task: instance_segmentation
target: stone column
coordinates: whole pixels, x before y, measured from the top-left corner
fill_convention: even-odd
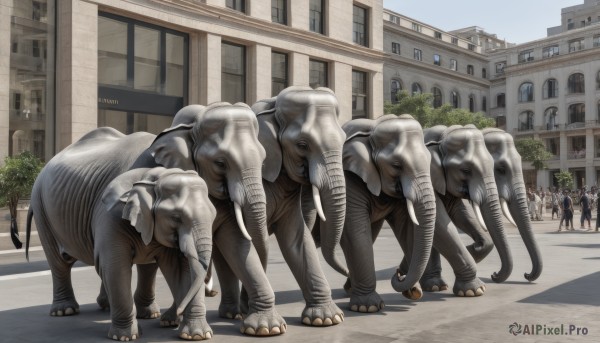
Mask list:
[[[11,11],[12,2],[1,1],[0,6],[0,165],[3,165],[4,158],[9,155],[9,141],[11,138],[9,132],[10,91],[10,65],[11,43]]]
[[[371,100],[370,105],[369,118],[376,118],[382,115],[384,111],[383,106],[384,101],[383,98],[383,72],[371,72],[371,83],[369,86],[370,92],[369,97]]]
[[[267,46],[256,44],[256,45],[248,47],[248,83],[247,101],[250,106],[259,100],[271,98],[272,97],[271,92],[271,76],[272,72],[271,65],[271,48]]]
[[[63,149],[97,127],[98,90],[98,54],[98,8],[96,4],[78,0],[65,0],[57,2],[58,20],[57,27],[56,118],[56,146],[57,152]]]
[[[221,37],[213,34],[208,33],[200,36],[200,50],[199,54],[200,58],[200,104],[208,105],[209,104],[221,100]]]
[[[568,143],[566,133],[565,131],[561,131],[560,134],[560,145],[559,149],[560,163],[560,167],[561,171],[566,170],[568,170]]]
[[[585,166],[586,172],[585,181],[588,191],[596,182],[596,176],[594,162],[594,140],[593,129],[586,129],[586,153]]]
[[[340,111],[339,122],[342,124],[352,119],[352,66],[339,62],[332,62],[330,64],[332,79],[330,83],[331,88],[334,90],[339,103]]]
[[[289,55],[289,61],[291,68],[290,85],[301,86],[309,86],[309,56],[295,52],[291,52]]]

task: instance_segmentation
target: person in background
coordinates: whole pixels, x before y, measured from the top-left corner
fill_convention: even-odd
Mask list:
[[[543,220],[543,217],[545,213],[546,201],[547,200],[546,197],[547,195],[542,186],[541,185],[539,191],[538,195],[541,201],[538,205],[538,210],[539,220]]]
[[[529,205],[530,219],[533,221],[536,215],[535,197],[535,193],[533,189],[531,188],[529,188],[527,193]]]
[[[588,230],[591,230],[591,213],[590,200],[587,193],[583,187],[582,189],[579,201],[581,208],[581,215],[580,222],[581,226],[580,229],[584,229],[584,223],[586,219],[588,223]]]
[[[573,224],[573,203],[568,190],[564,190],[563,194],[564,194],[563,202],[562,203],[563,211],[563,215],[559,224],[559,227],[558,232],[561,232],[563,220],[566,222],[566,231],[569,231],[569,222],[571,225],[571,231],[575,230],[574,229]]]
[[[560,197],[556,188],[554,190],[551,194],[552,215],[552,219],[554,219],[554,214],[556,213],[557,220],[558,219],[560,219],[560,215],[559,208]]]

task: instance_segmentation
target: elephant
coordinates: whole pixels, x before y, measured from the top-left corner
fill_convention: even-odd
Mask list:
[[[212,331],[206,321],[206,310],[204,303],[203,281],[211,255],[212,243],[212,225],[217,212],[208,197],[207,186],[195,171],[186,171],[161,167],[133,169],[116,177],[105,189],[101,198],[94,202],[79,215],[80,223],[86,222],[90,225],[68,225],[68,218],[55,216],[51,212],[67,202],[86,201],[85,195],[80,192],[70,193],[71,187],[61,191],[62,185],[51,181],[60,178],[68,178],[73,182],[79,182],[77,175],[67,168],[56,168],[56,163],[52,160],[42,171],[34,184],[31,201],[41,241],[50,265],[55,286],[55,302],[62,296],[72,297],[72,289],[68,289],[70,262],[75,259],[94,265],[105,286],[111,306],[112,323],[107,336],[120,341],[140,338],[141,331],[138,326],[131,291],[132,264],[146,264],[156,262],[160,267],[178,304],[177,315],[184,314],[179,336],[188,339],[207,339],[212,337]],[[53,315],[69,314],[78,310],[68,306],[63,314],[59,308]],[[28,224],[27,235],[27,249],[31,230]],[[65,193],[70,194],[72,198],[64,198]],[[69,208],[63,208],[62,212],[68,212]]]
[[[248,334],[263,335],[274,335],[286,332],[286,323],[274,308],[274,293],[263,269],[256,246],[262,246],[257,240],[251,242],[245,224],[255,232],[266,231],[266,198],[262,184],[262,165],[266,154],[258,139],[258,121],[248,105],[242,104],[215,103],[208,106],[192,105],[184,107],[175,115],[172,126],[156,136],[148,133],[136,133],[126,136],[111,128],[100,128],[92,131],[55,156],[46,168],[52,170],[53,178],[44,177],[44,181],[57,189],[55,193],[56,200],[42,208],[34,206],[34,212],[44,211],[46,220],[61,221],[60,229],[66,232],[90,227],[89,210],[97,203],[108,184],[119,175],[131,169],[161,166],[186,170],[195,170],[206,183],[210,199],[218,212],[213,224],[213,254],[218,253],[224,256],[235,274],[247,288],[250,297],[248,314],[242,321],[242,331]],[[79,307],[73,294],[69,271],[76,259],[70,256],[75,252],[63,251],[52,257],[57,261],[64,256],[63,262],[55,266],[54,299],[50,313],[71,315],[77,313]],[[158,266],[154,264],[138,265],[138,285],[134,299],[139,317],[150,318],[160,315],[159,307],[154,301],[154,280]],[[177,325],[176,306],[161,316],[161,326]],[[107,307],[106,291],[102,291],[97,301],[101,307]],[[86,257],[93,252],[88,247],[80,247],[88,250]],[[45,219],[36,217],[36,222]],[[90,264],[94,261],[83,261]]]
[[[339,107],[334,93],[326,88],[313,89],[308,87],[292,86],[283,90],[275,97],[257,102],[252,106],[259,123],[259,141],[269,151],[263,167],[263,184],[267,198],[267,223],[270,233],[274,234],[283,255],[302,291],[306,305],[300,317],[304,325],[327,326],[341,323],[344,318],[343,312],[332,300],[330,287],[321,268],[315,244],[304,222],[301,204],[302,189],[310,188],[314,200],[318,205],[319,215],[327,220],[324,230],[323,254],[329,263],[335,263],[334,250],[340,239],[345,213],[345,185],[343,176],[341,151],[345,135],[338,123]],[[215,268],[220,281],[222,296],[221,306],[229,308],[226,317],[233,317],[244,311],[245,299],[243,290],[240,302],[240,291],[234,276],[215,254]],[[248,230],[254,242],[262,240],[261,233]],[[266,255],[260,257],[265,269],[267,260]]]

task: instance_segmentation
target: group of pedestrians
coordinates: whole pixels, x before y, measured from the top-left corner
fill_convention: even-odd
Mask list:
[[[553,193],[552,196],[553,206],[552,219],[554,219],[555,205],[558,202],[557,217],[558,218],[559,209],[562,213],[559,225],[558,232],[562,231],[563,220],[565,223],[565,231],[574,231],[575,227],[573,221],[574,214],[573,197],[577,197],[579,202],[581,215],[580,218],[580,229],[586,229],[585,223],[587,222],[587,231],[591,231],[592,207],[597,204],[596,188],[593,186],[591,191],[587,191],[584,186],[579,192],[572,192],[567,189],[563,190],[562,194],[559,198],[558,192]],[[596,223],[595,227],[595,231],[598,231],[598,226]]]

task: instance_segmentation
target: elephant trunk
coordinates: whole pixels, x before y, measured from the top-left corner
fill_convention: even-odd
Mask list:
[[[268,255],[268,237],[269,237],[267,225],[266,202],[266,198],[262,181],[262,177],[253,173],[246,173],[249,175],[244,175],[242,179],[242,186],[245,192],[245,201],[242,207],[242,211],[245,223],[247,226],[254,246],[258,254],[264,270],[266,270]]]
[[[180,303],[177,309],[177,316],[181,315],[194,297],[201,291],[208,268],[212,252],[212,223],[205,223],[201,224],[197,224],[193,226],[191,232],[180,230],[179,237],[179,242],[181,251],[187,258],[190,269],[190,278],[191,282],[189,290]]]
[[[513,181],[514,192],[509,205],[509,212],[514,219],[517,225],[517,227],[527,249],[532,262],[532,271],[529,273],[525,273],[524,276],[528,281],[534,281],[539,277],[542,271],[543,265],[540,251],[534,236],[531,224],[527,203],[525,184],[522,180]]]
[[[335,249],[340,241],[344,225],[346,210],[346,191],[344,174],[342,164],[342,159],[340,151],[331,151],[323,153],[324,165],[324,170],[316,169],[311,168],[310,175],[313,186],[313,195],[317,212],[322,211],[322,219],[320,225],[321,246],[323,257],[330,266],[343,275],[348,275],[348,270],[344,263],[335,255]],[[318,203],[321,198],[322,209],[319,209]],[[318,190],[319,197],[314,196]]]
[[[498,283],[505,281],[510,275],[512,271],[513,265],[512,257],[503,225],[498,192],[494,177],[490,177],[484,177],[485,191],[485,196],[482,200],[481,206],[483,210],[482,212],[483,220],[488,229],[492,239],[500,257],[501,263],[501,268],[499,272],[494,272],[491,279]]]
[[[416,218],[419,225],[412,224],[414,228],[414,236],[412,253],[409,259],[409,268],[403,279],[399,279],[395,274],[392,278],[392,287],[398,292],[403,292],[410,291],[414,285],[418,283],[426,268],[432,248],[435,220],[436,216],[435,214],[436,208],[434,191],[430,179],[429,175],[417,177],[411,184],[415,187],[411,187],[410,193],[416,195],[413,205]],[[405,193],[407,193],[407,188],[403,186]]]

